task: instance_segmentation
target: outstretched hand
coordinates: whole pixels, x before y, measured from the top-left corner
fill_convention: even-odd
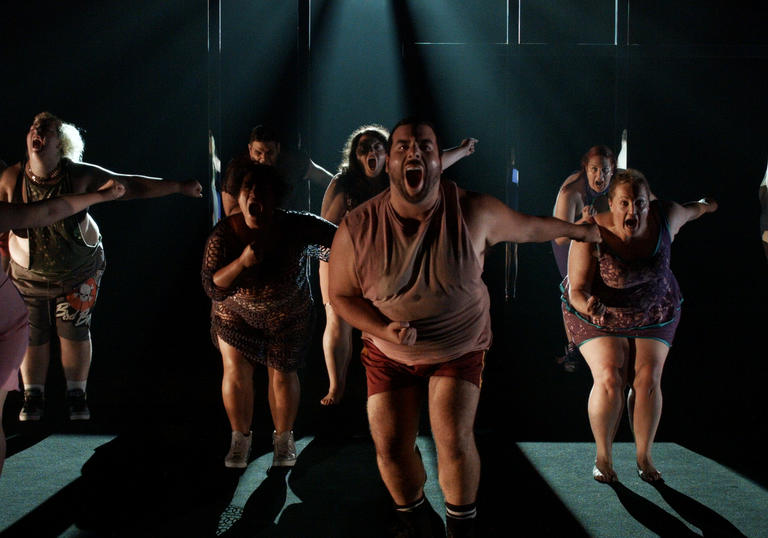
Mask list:
[[[105,201],[115,200],[121,197],[125,194],[126,190],[124,185],[118,181],[114,179],[110,179],[97,189],[97,191],[103,194]]]
[[[186,182],[180,183],[180,193],[186,196],[196,198],[202,198],[202,188],[201,184],[197,181],[188,181]]]
[[[386,340],[398,344],[411,345],[415,344],[417,336],[417,330],[409,325],[407,321],[402,322],[394,321],[389,323],[386,330],[387,336]]]
[[[584,236],[581,238],[575,238],[576,240],[581,242],[598,243],[602,242],[602,238],[600,233],[599,228],[594,222],[594,220],[590,217],[587,221],[579,225],[584,232]]]
[[[717,201],[710,197],[705,197],[697,201],[698,203],[703,205],[706,213],[711,213],[716,211],[719,207]]]
[[[463,139],[459,147],[462,148],[467,156],[474,153],[476,144],[478,143],[478,139],[474,138],[466,138],[468,139]]]

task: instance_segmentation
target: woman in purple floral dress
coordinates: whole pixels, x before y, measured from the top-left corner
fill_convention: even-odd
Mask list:
[[[624,392],[629,384],[627,406],[636,444],[637,472],[641,479],[651,482],[661,480],[661,474],[652,463],[651,450],[661,413],[662,403],[660,383],[663,366],[679,320],[682,297],[676,280],[670,269],[670,249],[673,238],[684,224],[718,208],[716,202],[708,199],[682,204],[653,200],[647,181],[640,172],[632,169],[616,173],[608,191],[609,211],[594,216],[601,232],[602,244],[572,242],[568,265],[568,275],[563,282],[562,306],[565,324],[589,366],[594,380],[587,408],[597,451],[592,477],[601,482],[617,481],[612,460],[612,445],[624,407]]]

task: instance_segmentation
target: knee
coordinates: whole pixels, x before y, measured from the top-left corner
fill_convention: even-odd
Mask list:
[[[272,377],[272,384],[274,388],[283,390],[298,387],[298,376],[296,371],[288,372],[283,372],[275,370]]]
[[[471,429],[468,431],[463,431],[442,432],[434,438],[437,446],[437,451],[439,458],[443,461],[464,461],[476,451],[476,447],[473,433]]]
[[[594,385],[599,388],[610,394],[621,392],[625,384],[625,380],[619,371],[614,368],[605,368],[594,373]]]
[[[223,379],[225,383],[239,386],[252,383],[252,369],[249,364],[244,361],[223,360]]]
[[[636,372],[632,384],[634,392],[638,395],[645,395],[660,390],[661,371],[653,368],[646,368]]]
[[[405,443],[400,440],[394,438],[376,439],[376,454],[379,462],[389,465],[396,464],[400,464],[408,460],[408,458],[416,456],[415,444]]]

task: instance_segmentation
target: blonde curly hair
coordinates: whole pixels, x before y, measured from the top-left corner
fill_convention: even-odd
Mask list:
[[[34,117],[34,122],[51,122],[56,126],[58,135],[61,143],[61,157],[67,158],[74,162],[81,162],[84,151],[84,142],[81,132],[74,124],[66,123],[56,116],[48,112],[41,112]]]

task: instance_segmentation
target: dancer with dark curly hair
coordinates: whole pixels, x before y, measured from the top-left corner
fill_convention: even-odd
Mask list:
[[[300,390],[297,369],[302,365],[311,334],[313,318],[313,302],[307,275],[308,254],[326,262],[336,226],[312,214],[282,210],[278,207],[288,191],[288,185],[273,166],[252,163],[245,165],[238,199],[239,211],[220,221],[207,241],[202,269],[202,280],[205,291],[213,301],[211,335],[221,354],[223,363],[222,397],[232,430],[230,450],[225,459],[226,467],[241,468],[247,467],[252,441],[251,427],[254,401],[253,377],[256,367],[265,366],[268,374],[268,400],[274,426],[273,439],[274,449],[273,466],[293,466],[296,460],[293,426],[299,406]]]

